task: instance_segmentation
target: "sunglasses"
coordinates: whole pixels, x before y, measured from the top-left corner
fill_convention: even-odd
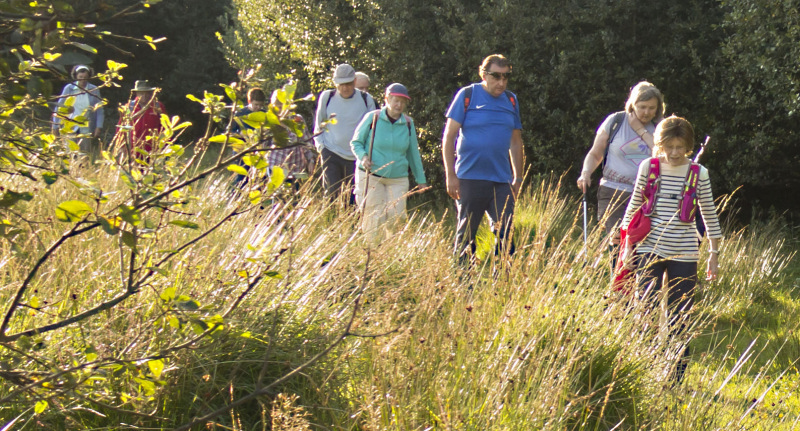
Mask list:
[[[486,71],[485,73],[490,76],[497,80],[505,79],[506,80],[510,79],[511,75],[511,72],[502,73],[500,72],[490,72]]]

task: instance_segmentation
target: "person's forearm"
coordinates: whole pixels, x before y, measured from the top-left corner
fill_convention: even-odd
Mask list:
[[[590,151],[586,156],[584,160],[582,169],[581,174],[587,177],[591,177],[592,173],[597,169],[602,160],[598,158]]]
[[[721,244],[721,238],[709,238],[709,251],[713,253],[717,253],[719,252],[719,248]]]
[[[513,171],[514,178],[514,182],[521,182],[522,178],[524,174],[523,167],[524,163],[523,162],[524,159],[523,146],[520,138],[516,143],[512,143],[510,151],[511,162]]]
[[[446,174],[448,177],[455,176],[455,134],[451,129],[449,122],[446,127],[443,139],[443,144],[442,151]]]

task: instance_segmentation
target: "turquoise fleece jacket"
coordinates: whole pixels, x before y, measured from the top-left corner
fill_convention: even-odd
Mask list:
[[[416,132],[413,121],[410,116],[404,115],[394,123],[390,123],[385,107],[380,110],[370,112],[365,115],[357,127],[353,138],[350,144],[352,151],[356,158],[357,168],[364,170],[361,161],[368,153],[372,134],[370,130],[374,115],[379,115],[375,129],[375,135],[371,159],[372,163],[372,173],[385,178],[399,178],[408,176],[409,166],[417,184],[427,183],[421,160]]]

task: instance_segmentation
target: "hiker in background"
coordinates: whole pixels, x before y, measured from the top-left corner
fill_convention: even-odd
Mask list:
[[[658,124],[654,136],[654,158],[657,162],[659,180],[655,197],[654,210],[650,218],[650,233],[634,247],[626,240],[626,258],[624,264],[629,267],[637,266],[637,284],[641,292],[646,292],[651,299],[657,298],[656,294],[662,287],[662,277],[666,272],[668,307],[668,321],[672,334],[676,333],[685,327],[685,316],[692,307],[697,279],[697,265],[699,258],[699,249],[694,218],[698,208],[704,219],[710,246],[707,267],[707,279],[712,280],[717,277],[719,248],[722,237],[707,169],[693,162],[688,158],[694,146],[694,131],[692,125],[682,117],[670,116]],[[627,226],[636,211],[643,203],[642,194],[651,170],[649,159],[639,166],[632,198],[626,208],[622,226]],[[687,347],[676,371],[675,378],[680,382],[684,373],[689,352]],[[693,169],[696,176],[696,191],[696,197],[686,195],[685,185],[694,183],[689,175]]]
[[[104,119],[103,101],[98,87],[88,82],[94,71],[86,65],[75,65],[71,72],[71,77],[76,81],[66,84],[59,98],[53,117],[53,133],[58,134],[61,130],[62,115],[78,124],[71,127],[70,133],[85,135],[91,135],[79,139],[78,144],[81,152],[90,155],[94,153],[93,138],[99,138],[102,131]],[[72,97],[72,104],[68,108],[67,101]]]
[[[380,109],[380,105],[376,99],[369,93],[369,89],[371,82],[370,77],[366,74],[362,72],[357,71],[355,75],[355,88],[365,93],[367,93],[372,100],[376,108],[376,109]]]
[[[522,183],[523,159],[522,125],[516,96],[506,89],[512,68],[510,61],[501,55],[494,54],[486,57],[479,68],[480,82],[460,89],[454,98],[446,114],[447,119],[443,139],[443,156],[446,174],[447,192],[456,201],[458,209],[458,221],[455,246],[455,252],[461,262],[474,255],[476,249],[475,238],[484,213],[488,213],[491,227],[497,238],[495,253],[504,252],[512,255],[515,248],[510,236],[516,196]]]
[[[239,110],[235,113],[235,117],[242,117],[255,112],[264,112],[266,107],[266,96],[264,92],[261,88],[251,88],[247,94],[247,98],[248,104],[243,108]],[[240,123],[234,119],[231,125],[231,133],[239,133],[243,130],[253,130],[251,126],[244,122]]]
[[[352,184],[355,167],[355,157],[350,148],[350,143],[357,125],[365,114],[376,109],[375,105],[369,95],[355,88],[355,70],[348,64],[337,65],[332,78],[337,89],[323,91],[318,98],[314,130],[316,147],[321,156],[322,166],[323,185],[326,195],[331,199],[335,199],[343,193],[349,203],[353,203]],[[322,124],[330,120],[335,114],[336,124],[327,124],[324,128]]]
[[[120,118],[120,124],[129,124],[132,128],[130,132],[130,141],[125,144],[130,145],[129,151],[132,156],[138,148],[149,154],[154,149],[153,144],[156,136],[162,132],[161,115],[166,113],[164,106],[157,98],[158,88],[154,87],[146,80],[136,80],[133,91],[134,99],[128,104],[127,111]],[[139,156],[147,157],[140,154]]]
[[[406,196],[409,189],[408,173],[410,168],[415,180],[420,188],[427,188],[427,181],[423,170],[416,132],[412,118],[403,113],[411,99],[405,86],[399,83],[395,83],[388,86],[385,93],[385,106],[366,115],[358,126],[350,145],[353,153],[356,157],[355,190],[356,202],[363,211],[362,218],[362,229],[372,241],[379,240],[382,234],[381,229],[393,227],[406,217]]]
[[[598,220],[603,222],[610,240],[609,245],[612,256],[616,257],[619,243],[619,225],[634,187],[634,182],[640,163],[651,156],[654,143],[653,134],[656,126],[663,118],[665,107],[662,94],[653,84],[643,81],[634,86],[625,105],[625,110],[611,114],[604,120],[597,130],[593,145],[584,160],[581,175],[577,181],[577,186],[585,194],[590,187],[592,174],[602,162],[603,168],[597,194],[598,206]],[[612,257],[612,268],[616,265]]]
[[[297,114],[292,114],[290,119],[297,123],[301,130],[302,136],[300,136],[288,129],[287,148],[279,148],[269,151],[267,158],[268,163],[271,170],[275,167],[279,167],[284,171],[285,181],[291,185],[294,190],[299,190],[300,184],[300,180],[309,176],[313,173],[315,167],[316,155],[312,149],[312,143],[308,141],[309,135],[305,121],[301,115]],[[271,99],[271,105],[278,113],[283,109],[282,104],[277,98],[277,92],[273,92]],[[270,144],[274,145],[274,141],[270,137]]]

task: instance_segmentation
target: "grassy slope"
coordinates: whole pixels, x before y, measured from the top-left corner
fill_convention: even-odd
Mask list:
[[[694,356],[684,385],[672,387],[668,375],[688,334],[673,340],[664,336],[658,313],[609,289],[601,232],[592,231],[584,248],[578,202],[562,196],[557,178],[535,186],[518,204],[516,235],[519,252],[511,259],[495,259],[488,253],[491,236],[482,232],[481,264],[468,272],[455,266],[451,258],[452,213],[417,208],[405,228],[377,248],[364,243],[354,228],[358,221],[348,210],[325,204],[315,193],[296,195],[292,206],[277,205],[243,215],[192,248],[132,300],[83,324],[41,336],[32,346],[0,346],[0,358],[11,367],[45,371],[85,360],[88,351],[105,358],[131,359],[128,368],[88,371],[77,388],[55,395],[40,391],[51,407],[38,416],[27,410],[38,398],[31,392],[0,406],[0,418],[23,416],[20,423],[32,430],[38,423],[58,429],[121,427],[121,423],[170,429],[277,379],[337,339],[359,299],[353,334],[327,357],[257,400],[216,418],[222,429],[259,429],[279,418],[317,429],[611,429],[790,429],[800,416],[800,404],[794,399],[800,379],[795,361],[800,355],[800,343],[794,331],[800,303],[796,293],[798,272],[784,238],[786,230],[775,221],[730,234],[722,248],[722,277],[704,290],[690,324]],[[73,313],[119,291],[119,240],[98,232],[71,243],[43,269],[31,294],[48,303],[42,310],[22,313],[14,320],[11,332]],[[36,225],[25,247],[30,256],[15,256],[3,245],[1,296],[5,304],[43,244],[52,243],[65,225]],[[133,361],[191,339],[193,323],[225,315],[225,328],[192,349],[169,354],[162,377],[156,378],[146,361]],[[203,227],[231,207],[226,180],[208,180],[198,191],[204,197],[190,208]],[[74,188],[58,182],[50,192],[25,205],[25,213],[32,220],[45,220],[56,203],[75,196]],[[197,233],[172,226],[144,244],[152,250],[167,249]],[[258,284],[237,308],[225,314],[254,274],[268,270],[278,273]],[[201,304],[199,310],[169,308],[164,295],[170,289]],[[115,172],[101,171],[99,185],[105,189],[120,187]],[[0,379],[1,397],[16,389],[12,382]],[[278,392],[300,396],[283,398],[281,408],[271,404]],[[152,415],[143,417],[111,409],[111,405]],[[149,214],[153,222],[171,215]],[[9,347],[27,350],[22,356]]]

